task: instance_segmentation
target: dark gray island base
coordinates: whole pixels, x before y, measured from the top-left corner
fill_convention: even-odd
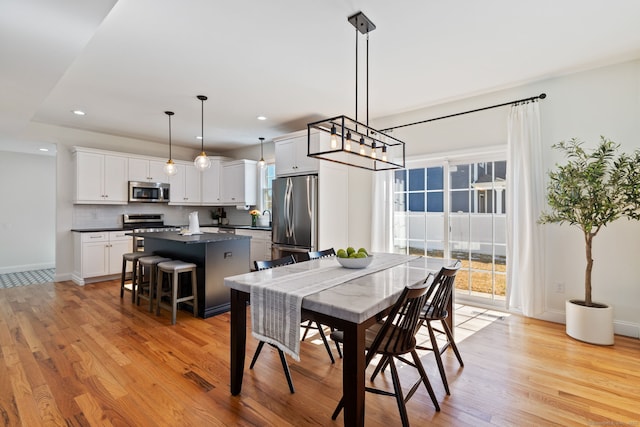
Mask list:
[[[250,249],[250,237],[231,234],[205,233],[199,235],[183,236],[175,232],[157,232],[153,233],[138,233],[139,236],[144,237],[145,247],[145,252],[152,252],[157,255],[197,264],[198,298],[198,312],[200,316],[207,318],[228,311],[230,307],[230,290],[224,284],[224,277],[245,273],[249,273]]]

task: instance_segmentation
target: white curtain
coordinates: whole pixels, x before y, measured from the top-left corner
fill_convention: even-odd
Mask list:
[[[372,214],[371,249],[374,252],[393,252],[393,171],[379,171],[374,173],[372,201],[373,210]]]
[[[536,101],[512,106],[509,116],[508,129],[507,196],[507,308],[519,310],[526,316],[534,316],[543,312],[544,296],[544,275],[543,240],[542,229],[537,220],[544,206],[544,174],[542,164],[542,152],[540,130],[539,103]]]

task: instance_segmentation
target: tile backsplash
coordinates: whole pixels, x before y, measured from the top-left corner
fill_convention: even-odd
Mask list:
[[[164,214],[164,221],[166,225],[187,225],[189,221],[189,213],[198,211],[198,220],[201,225],[211,224],[211,211],[215,207],[189,206],[170,206],[166,204],[138,203],[125,205],[74,205],[73,214],[72,228],[79,229],[102,228],[113,228],[122,227],[122,214],[142,214],[147,213]],[[247,210],[239,210],[234,206],[224,206],[230,224],[237,225],[249,225],[252,220]]]

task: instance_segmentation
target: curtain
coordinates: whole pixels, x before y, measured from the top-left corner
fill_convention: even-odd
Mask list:
[[[372,252],[393,252],[393,171],[379,171],[374,173],[372,201],[373,210],[372,214],[371,247]]]
[[[544,268],[542,227],[536,222],[544,206],[544,176],[542,164],[542,152],[540,130],[539,103],[536,101],[512,106],[508,119],[507,207],[507,308],[519,310],[526,316],[534,316],[543,312]]]

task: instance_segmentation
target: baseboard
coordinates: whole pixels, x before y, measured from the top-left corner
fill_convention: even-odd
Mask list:
[[[614,333],[617,335],[625,336],[633,338],[640,338],[640,324],[625,321],[615,320],[614,318]],[[554,310],[548,310],[543,313],[535,317],[535,318],[556,323],[564,324],[566,323],[564,311]]]
[[[27,271],[48,269],[55,268],[55,263],[41,263],[37,264],[33,264],[14,266],[0,267],[0,274],[14,273],[19,272],[23,272]]]

